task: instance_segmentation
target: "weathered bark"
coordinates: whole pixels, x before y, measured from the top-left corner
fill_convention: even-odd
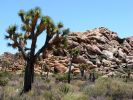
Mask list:
[[[69,67],[68,78],[68,83],[70,83],[71,79],[71,64]]]
[[[33,84],[34,80],[34,63],[33,63],[29,66],[31,66],[31,71],[32,69],[31,73],[32,79],[31,77],[32,81]]]
[[[90,73],[89,76],[89,80],[92,81],[92,73]]]
[[[70,61],[68,74],[68,83],[70,83],[71,79],[71,70],[72,62],[72,58],[70,58]]]
[[[46,79],[48,79],[49,71],[47,71],[47,74]]]
[[[31,90],[32,82],[33,84],[34,74],[34,63],[30,62],[32,61],[27,61],[27,64],[25,70],[24,83],[24,87],[23,92],[25,93]]]
[[[95,73],[93,72],[91,73],[90,74],[89,79],[91,82],[95,82],[96,76],[95,78]]]
[[[84,70],[82,69],[80,70],[81,74],[81,77],[84,77]]]
[[[92,78],[92,82],[95,82],[96,76],[95,78],[95,73],[93,71],[92,75],[93,77]]]

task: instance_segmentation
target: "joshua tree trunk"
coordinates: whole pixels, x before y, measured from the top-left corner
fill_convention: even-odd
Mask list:
[[[71,79],[71,70],[72,62],[72,58],[70,58],[70,61],[68,74],[68,83],[70,83]]]
[[[92,75],[93,77],[92,78],[92,82],[95,82],[96,76],[95,78],[95,73],[93,71]]]
[[[31,67],[31,71],[32,69],[31,73],[32,79],[31,77],[32,81],[33,84],[34,80],[34,64],[32,62]]]
[[[49,71],[47,71],[47,74],[46,79],[48,79]]]
[[[25,70],[24,83],[24,88],[23,92],[27,92],[31,90],[31,86],[33,82],[34,74],[34,63],[30,61],[27,61],[27,64]]]
[[[95,82],[96,76],[95,78],[95,73],[93,72],[91,72],[89,78],[91,82]]]
[[[68,83],[70,83],[71,79],[71,64],[69,67],[68,78]]]
[[[81,74],[81,77],[84,77],[84,70],[82,69],[80,70]]]

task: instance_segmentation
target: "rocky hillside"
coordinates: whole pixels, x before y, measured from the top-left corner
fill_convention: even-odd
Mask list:
[[[123,39],[119,38],[116,32],[113,32],[104,27],[100,27],[92,30],[89,30],[85,32],[73,32],[68,35],[68,38],[69,48],[77,48],[81,51],[79,56],[72,62],[77,63],[82,63],[91,64],[95,69],[97,71],[103,74],[104,75],[121,75],[126,74],[126,70],[123,70],[127,68],[130,70],[133,69],[133,37],[125,38]]]
[[[68,68],[67,68],[70,62],[69,50],[76,48],[79,52],[79,55],[78,55],[72,59],[72,72],[75,73],[79,73],[80,71],[81,64],[85,64],[88,66],[86,70],[88,73],[94,70],[101,74],[105,76],[125,76],[130,70],[130,74],[131,76],[133,75],[132,71],[133,67],[133,37],[123,38],[124,39],[119,38],[116,32],[113,32],[103,27],[99,27],[101,28],[97,28],[83,32],[70,32],[66,38],[67,42],[67,48],[55,47],[51,52],[47,51],[47,58],[39,62],[36,67],[35,70],[36,73],[42,73],[42,69],[42,65],[49,66],[47,69],[52,71],[53,69],[57,72],[64,73],[68,71]],[[45,69],[43,70],[44,71],[45,71]]]
[[[22,70],[24,66],[24,62],[25,63],[21,54],[19,53],[13,54],[8,52],[4,52],[4,54],[0,55],[0,70],[12,71],[21,70]]]

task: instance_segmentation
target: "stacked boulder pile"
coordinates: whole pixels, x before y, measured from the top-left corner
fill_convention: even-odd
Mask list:
[[[77,63],[82,63],[91,64],[92,68],[96,69],[95,70],[103,75],[110,76],[119,76],[124,75],[127,73],[125,69],[129,69],[131,72],[131,76],[133,73],[132,74],[133,64],[133,37],[125,38],[122,39],[118,37],[117,33],[111,31],[106,28],[102,27],[98,28],[97,28],[83,32],[73,32],[68,35],[67,40],[68,38],[68,43],[69,49],[76,48],[80,50],[80,55],[72,62]]]
[[[66,38],[67,40],[67,48],[55,48],[47,52],[47,58],[43,59],[39,64],[36,64],[35,69],[35,73],[40,74],[44,72],[45,72],[44,68],[48,66],[47,71],[52,72],[56,71],[58,73],[64,73],[68,72],[68,68],[70,61],[70,54],[69,50],[74,49],[74,48],[80,51],[78,56],[74,57],[71,62],[72,67],[71,65],[72,71],[74,73],[80,73],[80,70],[81,64],[85,64],[88,66],[87,69],[85,69],[87,73],[92,72],[90,71],[94,70],[102,75],[107,77],[114,76],[126,76],[130,71],[130,76],[133,76],[133,35],[132,37],[124,38],[123,39],[119,38],[116,32],[113,32],[106,28],[102,27],[98,28],[97,28],[90,30],[85,31],[87,32],[72,32],[68,34]],[[12,62],[15,62],[12,66],[21,70],[24,68],[24,61],[20,53],[18,53],[14,55],[7,53],[5,53],[1,58],[1,63],[3,59],[3,57],[8,60]],[[55,49],[56,49],[56,54],[54,50]]]
[[[18,71],[19,70],[20,71],[21,69],[21,72],[24,66],[24,62],[25,63],[21,54],[19,53],[14,54],[7,52],[3,52],[5,53],[1,55],[0,58],[0,70],[11,71]]]

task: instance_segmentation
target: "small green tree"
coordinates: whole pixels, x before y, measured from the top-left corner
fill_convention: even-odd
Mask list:
[[[91,82],[95,82],[96,76],[95,77],[96,73],[95,69],[94,69],[90,72],[89,79]]]
[[[47,72],[46,77],[46,79],[48,79],[49,71],[50,73],[50,68],[48,64],[46,63],[48,62],[41,61],[37,63],[41,66],[42,73],[41,71],[41,75],[44,73],[42,72]]]
[[[87,70],[88,66],[88,64],[85,64],[83,63],[79,65],[80,70],[81,74],[81,77],[84,77],[84,71]]]
[[[70,49],[69,52],[70,56],[69,54],[70,58],[69,56],[70,59],[68,69],[69,67],[68,74],[68,83],[70,83],[71,79],[71,72],[72,60],[73,60],[75,56],[76,57],[80,54],[80,50],[76,48],[72,48],[74,49]]]
[[[59,24],[55,25],[52,19],[48,16],[43,16],[42,17],[40,8],[36,7],[35,9],[32,9],[26,12],[24,10],[20,10],[18,14],[20,16],[22,23],[22,27],[21,25],[22,32],[17,32],[17,26],[15,25],[9,26],[9,28],[7,30],[8,35],[5,36],[6,39],[10,39],[12,42],[13,43],[8,43],[8,46],[10,46],[14,48],[16,48],[22,53],[23,57],[26,62],[25,72],[24,81],[24,87],[23,92],[27,92],[32,89],[31,88],[31,87],[34,80],[34,66],[37,59],[41,53],[45,51],[48,45],[49,44],[55,40],[57,36],[58,37],[63,36],[63,35],[68,33],[69,32],[68,29],[63,29],[63,24],[61,23],[57,23]],[[36,52],[35,51],[37,43],[38,36],[43,33],[46,34],[46,38],[44,38],[45,42],[43,46]],[[27,46],[27,40],[31,40],[31,44],[29,48]]]

